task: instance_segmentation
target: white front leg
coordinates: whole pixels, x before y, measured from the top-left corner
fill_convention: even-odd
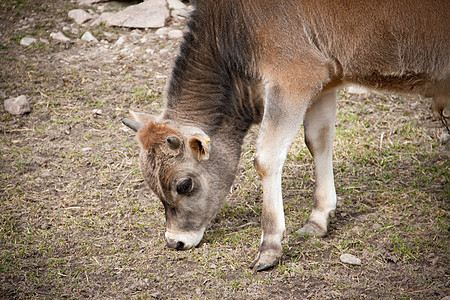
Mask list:
[[[257,258],[252,265],[253,269],[259,271],[272,267],[277,264],[282,255],[282,247],[281,243],[285,232],[285,224],[281,186],[282,170],[286,156],[290,146],[296,135],[302,123],[307,101],[301,102],[287,103],[285,98],[282,97],[279,89],[273,89],[268,91],[265,112],[258,140],[255,161],[255,167],[259,174],[262,180],[263,194],[263,207],[261,223],[262,227],[262,234],[260,250]]]

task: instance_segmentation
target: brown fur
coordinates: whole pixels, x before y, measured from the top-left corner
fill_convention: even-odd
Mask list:
[[[179,136],[179,133],[175,130],[167,126],[167,125],[150,121],[148,124],[143,126],[138,132],[138,138],[140,143],[145,151],[148,151],[158,145],[164,143],[169,135],[175,135]]]

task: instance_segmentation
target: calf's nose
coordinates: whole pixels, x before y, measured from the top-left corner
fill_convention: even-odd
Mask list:
[[[184,248],[184,243],[180,241],[180,242],[177,243],[176,248],[178,250],[183,250]]]
[[[204,229],[198,231],[184,232],[180,232],[169,230],[166,231],[165,236],[168,247],[178,250],[187,250],[191,248],[196,247],[200,242],[203,236]]]
[[[174,249],[179,250],[186,250],[185,243],[182,241],[174,240],[176,239],[171,239],[167,238],[166,240],[167,242],[167,246]]]

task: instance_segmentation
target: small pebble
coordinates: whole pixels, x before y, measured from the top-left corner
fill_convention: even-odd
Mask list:
[[[92,16],[87,12],[81,9],[74,9],[68,12],[68,17],[72,19],[73,19],[76,24],[82,24],[92,19]]]
[[[127,40],[126,36],[121,36],[115,43],[115,45],[120,45],[124,44]]]
[[[52,39],[63,42],[69,42],[70,40],[69,38],[65,36],[62,32],[59,32],[55,33],[51,33],[50,36]]]
[[[4,104],[5,110],[12,114],[18,115],[22,115],[23,114],[28,113],[31,111],[29,103],[25,95],[21,95],[21,96],[14,98],[12,98],[5,100]]]
[[[450,134],[449,134],[446,132],[444,132],[440,137],[440,143],[444,145],[448,142],[450,141]]]
[[[25,37],[21,39],[20,44],[20,45],[27,46],[31,45],[32,44],[37,42],[37,39],[35,38],[29,37]]]
[[[98,39],[93,36],[89,31],[87,31],[82,35],[81,40],[83,40],[89,42],[93,42],[97,43],[98,41]]]
[[[170,29],[166,27],[162,27],[155,31],[155,35],[159,37],[163,37],[167,36],[168,32],[169,34]]]
[[[345,253],[347,254],[342,254],[340,257],[340,261],[347,264],[354,265],[361,265],[361,260],[355,256],[351,254],[349,254]]]
[[[180,30],[173,30],[169,31],[167,35],[169,39],[179,39],[183,37],[183,32]]]

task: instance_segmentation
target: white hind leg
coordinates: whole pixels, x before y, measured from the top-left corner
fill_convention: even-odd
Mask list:
[[[334,183],[332,156],[332,150],[335,133],[336,103],[336,90],[331,90],[323,93],[316,99],[306,114],[304,122],[306,144],[314,159],[316,184],[314,196],[314,206],[311,214],[305,226],[298,231],[299,233],[320,236],[326,235],[330,216],[333,215],[336,207],[336,195]]]

